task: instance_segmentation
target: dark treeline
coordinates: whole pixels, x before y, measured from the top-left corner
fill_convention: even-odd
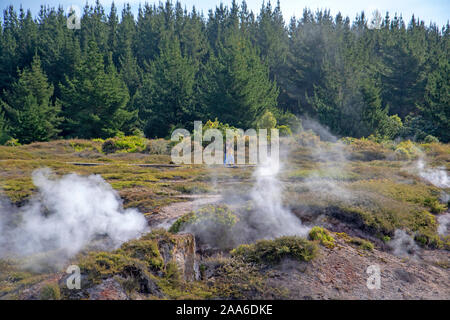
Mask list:
[[[296,116],[314,117],[338,135],[360,137],[372,135],[382,139],[391,139],[399,136],[421,139],[431,135],[445,142],[450,141],[449,60],[449,24],[441,29],[434,25],[427,26],[414,17],[407,23],[397,16],[367,18],[362,12],[353,22],[339,14],[333,18],[328,11],[303,11],[303,16],[285,22],[278,5],[265,4],[257,15],[249,11],[245,3],[217,7],[205,17],[194,9],[188,11],[179,3],[168,2],[140,7],[136,18],[127,4],[120,11],[113,4],[108,14],[98,2],[93,6],[85,6],[79,30],[68,29],[64,9],[42,7],[36,18],[28,11],[9,7],[5,10],[0,32],[0,143],[14,137],[22,143],[48,140],[60,137],[107,138],[122,132],[129,134],[141,129],[148,137],[165,137],[176,127],[191,128],[194,120],[217,119],[222,122],[240,128],[256,127],[261,118],[270,111],[281,125],[289,125]]]

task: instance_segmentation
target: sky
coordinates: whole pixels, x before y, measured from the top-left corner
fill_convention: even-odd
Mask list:
[[[329,8],[333,16],[340,12],[345,16],[349,16],[352,22],[358,13],[364,10],[370,18],[373,11],[377,9],[381,12],[383,17],[388,10],[391,17],[396,13],[401,14],[406,22],[409,22],[413,13],[427,24],[433,22],[442,28],[450,19],[450,0],[444,0],[363,0],[280,0],[282,12],[286,22],[288,22],[292,16],[301,17],[303,8],[307,7],[314,11],[317,9]],[[41,4],[46,4],[57,7],[60,3],[65,10],[74,4],[82,9],[86,2],[86,0],[0,0],[0,9],[3,11],[8,5],[13,4],[17,9],[21,4],[24,8],[31,9],[33,14],[37,14]],[[209,9],[213,8],[222,2],[226,5],[230,4],[232,0],[181,0],[180,2],[190,10],[194,6],[206,15]],[[148,0],[114,0],[117,7],[122,8],[124,3],[130,3],[134,12],[137,12],[138,6],[146,2],[152,3],[160,1]],[[256,13],[260,10],[263,0],[246,0],[249,9]],[[108,14],[112,0],[100,0]],[[96,0],[87,0],[91,4]],[[275,4],[276,0],[271,0]],[[238,4],[242,1],[238,0]]]

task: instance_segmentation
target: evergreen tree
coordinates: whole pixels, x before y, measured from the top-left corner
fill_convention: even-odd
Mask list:
[[[100,51],[104,53],[108,51],[108,33],[107,18],[105,14],[104,9],[99,0],[96,0],[94,6],[89,6],[87,2],[81,20],[81,46],[84,51],[89,45],[89,41],[95,41]]]
[[[371,134],[377,133],[378,129],[381,129],[383,123],[387,118],[387,109],[383,108],[382,109],[381,91],[372,81],[366,80],[361,89],[362,93],[363,106],[362,110],[363,128],[367,131],[361,134],[367,136]]]
[[[3,113],[0,113],[0,145],[1,145],[8,141],[10,137],[9,138],[8,131],[8,127],[5,119]]]
[[[19,25],[17,15],[12,6],[9,6],[4,12],[2,33],[0,47],[0,94],[5,90],[9,90],[12,84],[17,78],[17,69],[20,67],[19,62],[20,57],[17,53],[18,44],[16,38],[19,31]]]
[[[144,123],[144,128],[145,132],[148,137],[164,137],[170,133],[171,126],[186,126],[196,119],[196,115],[194,103],[194,93],[195,67],[189,58],[182,56],[179,42],[176,36],[167,36],[162,39],[159,57],[147,67],[148,71],[144,79],[143,86],[137,91],[136,103],[139,108],[140,118]]]
[[[429,75],[426,88],[424,105],[420,106],[419,107],[421,117],[426,121],[427,133],[439,138],[443,142],[450,143],[450,64],[449,59],[442,55],[438,59],[438,64],[436,69]]]
[[[257,51],[248,40],[239,34],[232,34],[227,39],[225,44],[219,47],[218,59],[211,59],[210,66],[210,86],[206,105],[210,106],[210,112],[212,116],[217,118],[224,122],[237,127],[246,128],[252,127],[265,111],[276,107],[278,92],[276,84],[269,80],[269,75],[268,66],[261,61]]]
[[[133,115],[125,108],[129,99],[129,94],[125,84],[117,72],[110,56],[106,68],[103,62],[103,57],[94,41],[90,41],[87,49],[83,56],[81,63],[76,69],[73,79],[66,78],[66,85],[61,85],[63,113],[65,117],[65,121],[63,124],[64,134],[70,137],[89,138],[105,138],[113,136],[119,132],[127,121],[131,119]]]
[[[60,109],[59,104],[51,101],[53,93],[53,86],[48,84],[47,78],[42,70],[39,56],[35,55],[30,68],[26,68],[19,73],[19,79],[13,86],[11,91],[5,93],[5,98],[1,102],[2,106],[5,111],[10,124],[10,133],[22,143],[29,143],[35,141],[47,141],[56,137],[59,132],[58,127],[61,120],[58,116]]]
[[[135,23],[134,17],[131,11],[131,7],[128,3],[124,8],[122,12],[122,18],[120,23],[118,27],[117,40],[117,48],[113,52],[118,58],[117,63],[122,58],[126,56],[131,51],[133,46],[136,28]],[[123,64],[117,64],[121,68]]]
[[[108,29],[108,48],[111,53],[112,51],[113,63],[114,61],[116,67],[120,66],[119,65],[119,58],[120,54],[117,49],[118,49],[118,34],[119,18],[117,14],[117,9],[113,1],[111,5],[110,13],[108,16],[108,23],[107,21]]]

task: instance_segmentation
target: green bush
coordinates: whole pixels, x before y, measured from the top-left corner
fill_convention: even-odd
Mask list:
[[[353,244],[357,245],[362,249],[366,250],[371,251],[375,248],[374,247],[373,243],[367,240],[355,237],[353,239],[352,237],[350,243]]]
[[[425,231],[420,231],[415,234],[414,239],[420,246],[432,249],[440,249],[444,248],[444,242],[440,239],[439,235]]]
[[[427,198],[424,200],[424,204],[425,206],[430,208],[430,212],[435,214],[439,214],[447,210],[447,206],[444,204],[440,203],[438,199],[434,198]]]
[[[40,300],[60,300],[61,296],[60,289],[58,285],[56,284],[45,284],[40,291],[40,297],[39,295]]]
[[[439,141],[440,140],[436,137],[432,135],[427,135],[424,139],[424,143],[438,143]]]
[[[398,136],[403,129],[403,124],[400,117],[397,115],[391,115],[393,116],[386,117],[381,123],[377,133],[383,140],[391,140]]]
[[[0,145],[2,145],[7,142],[10,138],[9,134],[8,133],[9,130],[6,122],[4,118],[3,113],[0,112]]]
[[[227,130],[231,130],[237,138],[238,134],[237,128],[234,127],[220,122],[219,122],[216,117],[215,121],[208,120],[202,127],[202,131],[203,135],[208,129],[216,129],[220,131],[222,135],[224,146],[226,142],[226,136]],[[205,147],[211,143],[207,141],[203,141],[203,142],[202,146]],[[195,131],[194,129],[194,132],[191,137],[191,139],[194,144]]]
[[[123,244],[121,248],[116,252],[124,255],[144,261],[149,265],[152,270],[161,270],[164,265],[164,261],[159,251],[158,246],[156,242],[152,240],[145,240],[141,239],[139,240],[133,240]]]
[[[279,136],[283,137],[286,136],[292,136],[292,132],[289,126],[285,125],[282,125],[277,127],[279,131]]]
[[[6,146],[19,146],[22,144],[20,144],[18,139],[12,138],[8,140],[3,144]]]
[[[309,238],[312,240],[318,241],[323,245],[331,249],[335,247],[335,240],[331,235],[329,231],[323,228],[316,226],[315,226],[310,230],[309,234]]]
[[[268,130],[276,127],[277,123],[277,121],[274,115],[270,111],[266,111],[260,118],[257,122],[257,127],[261,129],[268,129]]]
[[[142,152],[146,148],[147,140],[140,136],[116,136],[116,137],[108,139],[104,142],[102,146],[102,150],[105,154],[118,152],[131,153],[138,152]]]
[[[287,236],[271,240],[260,240],[253,244],[247,244],[241,245],[231,251],[232,256],[241,258],[248,262],[259,263],[277,264],[284,258],[288,257],[300,261],[309,261],[316,257],[319,249],[315,243],[306,239],[295,236]]]
[[[181,281],[181,274],[176,263],[172,261],[171,261],[167,263],[165,270],[165,276],[171,285],[179,285]]]
[[[300,119],[293,114],[289,112],[284,112],[286,113],[277,114],[276,116],[278,125],[281,127],[282,126],[286,126],[291,129],[291,132],[296,133],[300,132],[302,129],[302,123]]]
[[[395,149],[395,154],[398,160],[409,160],[416,159],[420,153],[420,151],[414,144],[414,143],[409,140],[407,140],[399,143]]]

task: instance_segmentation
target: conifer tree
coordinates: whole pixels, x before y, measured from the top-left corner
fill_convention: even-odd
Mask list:
[[[63,127],[65,134],[70,137],[89,138],[105,138],[113,136],[119,132],[132,115],[126,108],[127,103],[129,99],[129,94],[126,85],[120,77],[115,68],[110,54],[106,68],[103,61],[103,57],[98,48],[95,42],[91,40],[79,66],[76,68],[74,77],[71,79],[67,78],[64,85],[61,85],[63,113],[65,117],[65,121]]]
[[[2,106],[6,113],[10,127],[10,133],[22,143],[29,143],[35,141],[47,141],[56,137],[59,132],[58,127],[62,118],[58,116],[60,109],[59,103],[53,103],[51,99],[53,94],[53,86],[48,84],[48,80],[41,67],[39,56],[35,55],[32,62],[31,67],[25,69],[19,72],[19,79],[12,87],[11,91],[5,93],[5,98],[1,102]]]
[[[257,51],[248,40],[239,34],[232,34],[227,39],[225,44],[219,47],[218,55],[218,59],[212,59],[210,65],[210,92],[206,104],[210,106],[210,113],[222,121],[231,125],[243,128],[248,128],[253,126],[266,111],[276,107],[278,91],[274,82],[270,81],[268,68],[267,64],[262,63]]]
[[[190,59],[182,56],[179,42],[176,36],[166,36],[161,39],[160,56],[148,66],[148,71],[144,79],[143,86],[138,91],[136,99],[136,103],[139,108],[140,116],[144,123],[144,128],[145,132],[148,137],[164,137],[168,135],[171,127],[181,125],[189,125],[191,121],[195,121],[194,90],[195,68]]]
[[[447,143],[450,142],[450,64],[449,59],[442,55],[438,59],[438,66],[428,77],[426,88],[424,105],[419,106],[421,116],[427,123],[429,130],[427,133],[439,138],[443,142]]]
[[[9,140],[8,130],[8,127],[5,119],[3,113],[0,113],[0,146]]]

